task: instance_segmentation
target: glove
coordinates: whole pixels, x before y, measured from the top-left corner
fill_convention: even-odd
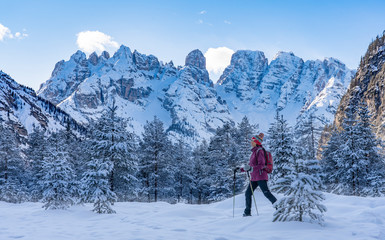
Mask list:
[[[248,165],[247,165],[243,167],[244,171],[247,171],[245,172],[250,171],[252,172],[252,168]]]
[[[236,167],[234,170],[234,172],[241,172],[240,167]]]
[[[243,172],[248,172],[248,171],[252,172],[253,170],[253,168],[248,165],[243,166],[245,167],[240,168],[240,171]]]

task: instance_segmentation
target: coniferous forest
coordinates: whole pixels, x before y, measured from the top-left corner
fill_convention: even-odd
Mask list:
[[[0,200],[15,203],[27,201],[42,202],[44,209],[66,209],[75,204],[92,203],[96,213],[114,213],[114,201],[133,201],[150,202],[165,201],[171,203],[183,202],[193,204],[204,204],[226,199],[242,192],[249,183],[244,173],[236,173],[235,183],[233,176],[235,168],[248,163],[251,151],[250,140],[252,136],[258,133],[258,126],[251,125],[245,116],[240,124],[228,122],[216,130],[213,137],[194,146],[188,145],[182,138],[175,141],[171,140],[161,121],[155,116],[152,121],[146,123],[141,137],[126,130],[130,122],[116,116],[116,106],[112,105],[98,121],[91,122],[87,127],[86,134],[74,134],[69,127],[65,130],[49,133],[37,127],[30,135],[26,145],[20,145],[14,131],[0,124]],[[352,98],[351,106],[360,106],[348,109],[341,129],[332,129],[327,144],[319,147],[317,137],[323,131],[315,126],[313,116],[299,120],[295,126],[289,126],[284,117],[277,112],[275,119],[271,124],[264,141],[265,148],[272,153],[274,160],[274,170],[270,177],[269,185],[273,191],[283,195],[276,204],[275,221],[301,221],[305,218],[321,224],[326,207],[322,204],[324,191],[345,195],[364,196],[383,196],[385,192],[385,175],[384,158],[380,150],[381,142],[374,136],[367,107],[356,99]]]

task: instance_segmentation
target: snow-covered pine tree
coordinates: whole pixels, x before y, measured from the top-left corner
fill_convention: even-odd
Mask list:
[[[275,203],[277,209],[274,215],[273,221],[296,221],[317,223],[322,225],[324,221],[323,214],[327,209],[321,202],[325,199],[322,192],[318,190],[320,186],[320,179],[307,172],[312,172],[313,164],[315,162],[308,162],[305,160],[299,158],[295,160],[291,173],[285,177],[278,180],[278,183],[285,189],[284,196]]]
[[[95,145],[95,150],[98,154],[98,156],[90,155],[95,158],[100,158],[105,162],[109,161],[113,165],[109,177],[110,189],[117,194],[118,198],[122,200],[133,199],[136,195],[137,180],[135,176],[137,169],[137,160],[136,156],[137,146],[137,138],[135,134],[127,131],[128,121],[117,116],[116,112],[118,109],[114,101],[111,106],[105,111],[97,123],[94,123],[92,136],[90,138],[93,145]]]
[[[207,140],[203,140],[199,146],[195,148],[192,154],[194,159],[192,160],[194,164],[193,169],[191,173],[192,180],[191,187],[195,198],[198,204],[208,203],[208,198],[210,193],[209,189],[211,184],[211,177],[215,172],[215,168],[210,161],[209,156]]]
[[[194,167],[193,161],[191,155],[191,151],[190,147],[186,144],[182,138],[179,138],[175,144],[173,145],[172,162],[170,162],[174,169],[174,176],[175,182],[174,186],[177,200],[179,202],[186,200],[190,203],[192,202],[193,195],[191,183],[192,183],[192,176],[191,171]]]
[[[70,162],[68,151],[65,144],[65,132],[61,130],[56,133],[52,133],[48,140],[48,154],[44,158],[42,170],[44,174],[42,178],[43,192],[43,208],[48,209],[66,209],[74,204],[74,192],[77,192],[77,186],[74,182],[75,177],[73,167]]]
[[[339,173],[338,162],[342,162],[342,152],[340,146],[342,142],[341,136],[341,132],[334,128],[331,132],[330,140],[327,143],[322,152],[322,158],[320,162],[321,170],[322,174],[321,176],[325,189],[329,192],[335,192],[339,185]]]
[[[231,150],[232,154],[237,154],[237,156],[231,157],[232,162],[230,166],[235,166],[239,167],[243,165],[248,164],[251,153],[251,144],[250,146],[251,139],[254,135],[258,134],[258,125],[251,124],[246,116],[244,116],[241,122],[237,126],[234,137],[233,135],[235,145],[232,147],[237,149]],[[245,182],[249,182],[248,181],[246,174],[242,174],[236,173],[236,185],[235,189],[236,194],[237,194],[244,190],[245,186]]]
[[[26,200],[26,196],[25,173],[25,165],[23,160],[20,155],[20,150],[18,146],[19,145],[17,141],[16,134],[13,130],[8,127],[3,126],[2,122],[0,120],[0,200],[13,203],[19,203]]]
[[[295,129],[299,138],[298,138],[296,142],[300,144],[302,146],[306,146],[306,150],[305,148],[303,148],[307,155],[312,157],[310,158],[316,158],[318,149],[318,137],[316,136],[320,136],[323,130],[323,128],[319,126],[317,126],[316,122],[317,118],[319,120],[312,112],[310,114],[306,116],[307,115],[302,116],[302,118],[297,119],[297,123]]]
[[[43,167],[44,156],[47,154],[47,139],[45,135],[45,130],[34,126],[33,132],[28,135],[27,143],[28,147],[25,151],[25,155],[27,156],[28,165],[29,181],[29,191],[31,194],[31,200],[35,202],[40,201],[43,197],[43,192],[42,179],[44,174]]]
[[[278,110],[276,113],[275,120],[270,126],[268,132],[267,145],[269,150],[271,151],[274,163],[274,170],[270,177],[271,184],[274,185],[278,179],[282,178],[286,176],[290,170],[289,166],[292,162],[294,157],[294,140],[292,134],[292,129],[288,125],[287,120],[283,119],[283,115],[279,115]]]
[[[237,156],[236,147],[235,149],[236,144],[233,137],[234,135],[234,129],[230,123],[225,123],[222,127],[218,127],[214,136],[210,139],[209,148],[210,168],[212,183],[210,187],[210,192],[209,201],[217,201],[222,200],[228,197],[232,196],[233,190],[233,169],[239,165],[238,159],[233,158]]]
[[[137,197],[138,191],[138,178],[137,180],[136,175],[138,168],[138,159],[137,152],[139,145],[139,139],[137,135],[133,132],[127,131],[127,127],[130,123],[129,121],[121,118],[115,117],[115,127],[113,130],[113,134],[112,139],[114,139],[114,145],[110,147],[115,156],[113,156],[114,162],[114,183],[116,187],[116,192],[119,198],[123,200],[131,200]]]
[[[310,117],[309,122],[298,123],[296,129],[298,129],[296,139],[298,140],[295,145],[296,150],[294,159],[288,167],[289,171],[287,176],[277,180],[278,190],[284,191],[284,196],[276,202],[277,211],[274,213],[274,217],[273,221],[303,221],[321,224],[323,224],[323,214],[326,210],[326,207],[321,203],[325,198],[320,188],[321,184],[320,173],[319,175],[320,169],[318,162],[315,158],[314,141],[310,138],[314,137],[314,128],[312,128],[312,120]]]
[[[76,179],[73,180],[78,182],[75,184],[80,184],[79,182],[85,170],[86,163],[85,159],[87,158],[84,149],[88,147],[83,144],[81,137],[85,137],[83,136],[77,136],[71,128],[71,124],[67,118],[65,133],[64,131],[64,143],[70,151],[68,151],[69,158],[71,165],[72,165],[75,172]]]
[[[371,119],[371,115],[366,103],[361,101],[358,111],[359,121],[357,125],[358,129],[360,133],[361,137],[359,145],[360,150],[363,154],[363,158],[359,160],[359,164],[361,167],[360,175],[358,179],[359,183],[362,187],[362,191],[360,193],[361,196],[380,196],[385,193],[385,165],[383,160],[383,156],[380,155],[378,147],[380,145],[380,141],[376,137],[373,132],[373,125],[370,120]]]
[[[100,214],[104,214],[105,213],[110,214],[115,212],[112,208],[112,204],[117,201],[117,197],[115,193],[111,191],[110,186],[109,177],[111,173],[113,166],[112,162],[108,160],[101,158],[96,154],[92,155],[90,160],[87,164],[87,171],[83,173],[82,184],[82,202],[88,202],[93,203],[93,211]],[[90,148],[97,150],[96,146],[94,145]]]
[[[297,155],[308,162],[308,174],[312,174],[317,178],[319,178],[321,174],[321,170],[319,162],[316,157],[318,146],[316,135],[318,135],[321,130],[320,128],[315,126],[315,117],[312,113],[306,118],[302,118],[304,119],[299,120],[296,126],[296,142],[295,140]]]
[[[360,196],[380,196],[384,190],[384,163],[378,147],[381,143],[375,138],[370,121],[371,117],[365,103],[359,101],[360,88],[356,87],[345,110],[345,117],[342,123],[342,128],[339,135],[334,137],[338,139],[333,140],[333,134],[329,146],[338,145],[333,151],[327,152],[324,159],[333,154],[333,160],[336,164],[335,174],[336,178],[335,182],[336,187],[335,192],[342,194]]]
[[[91,121],[88,127],[87,137],[84,143],[87,147],[86,149],[88,157],[86,171],[82,174],[81,187],[82,194],[81,202],[88,203],[93,203],[93,211],[100,214],[106,213],[109,214],[116,212],[112,209],[112,205],[117,201],[117,194],[111,190],[111,173],[113,169],[113,163],[110,158],[106,157],[105,148],[102,144],[106,134],[103,130],[105,124],[101,121],[95,122]]]
[[[251,124],[246,116],[244,116],[242,120],[237,126],[235,138],[235,142],[237,143],[239,155],[239,160],[240,158],[242,162],[246,162],[249,160],[251,153],[251,147],[250,145],[251,139],[254,135],[258,133],[258,126]]]
[[[279,137],[278,133],[279,129],[280,129],[279,124],[281,117],[281,116],[278,110],[276,110],[276,113],[274,117],[274,121],[270,123],[270,125],[267,133],[269,134],[265,137],[266,139],[266,144],[264,145],[270,149],[272,154],[276,155],[275,150],[277,148],[276,146],[278,143]],[[287,122],[286,125],[287,127]]]
[[[155,116],[153,121],[145,123],[143,135],[140,144],[140,161],[139,163],[140,175],[139,179],[142,179],[142,188],[141,192],[142,196],[147,196],[147,199],[150,203],[152,200],[156,202],[159,199],[171,201],[175,201],[174,174],[173,169],[169,163],[171,151],[170,150],[172,146],[167,134],[164,129],[163,123]]]
[[[367,160],[361,161],[361,159],[365,159],[362,151],[360,151],[360,145],[362,138],[358,122],[357,113],[359,101],[356,93],[349,99],[349,103],[346,107],[345,112],[345,117],[342,123],[341,140],[340,148],[342,153],[340,158],[337,159],[337,166],[338,170],[337,173],[339,177],[339,183],[337,192],[341,194],[360,196],[362,192],[362,187],[360,184],[360,179],[366,170],[368,165]]]

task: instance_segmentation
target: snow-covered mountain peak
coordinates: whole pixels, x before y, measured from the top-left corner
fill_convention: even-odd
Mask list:
[[[99,57],[96,52],[93,52],[93,53],[89,55],[88,61],[94,66],[97,66],[98,64],[106,62],[110,57],[110,55],[107,51],[103,51]]]
[[[263,77],[259,89],[260,93],[261,93],[254,103],[260,110],[264,110],[274,108],[281,110],[286,107],[289,99],[295,92],[295,88],[299,85],[300,81],[300,75],[303,68],[304,62],[302,59],[296,56],[291,52],[290,53],[284,52],[279,52],[271,62],[266,73]]]
[[[200,69],[206,69],[206,60],[203,54],[199,49],[195,49],[188,54],[185,61],[185,65],[187,66],[191,66],[196,67]]]
[[[339,60],[335,58],[331,57],[325,57],[324,60],[324,62],[333,63],[337,64],[338,65],[346,65],[343,63]]]
[[[132,62],[132,53],[129,47],[125,46],[126,45],[121,45],[120,47],[115,53],[112,58],[114,60],[112,61],[121,60],[125,60],[129,62]]]
[[[328,57],[330,58],[325,58],[323,62],[325,69],[328,69],[328,73],[331,74],[335,74],[339,76],[337,77],[342,77],[343,72],[347,70],[347,69],[346,65],[339,60],[334,58]]]
[[[18,135],[21,143],[25,143],[25,137],[32,132],[34,127],[43,128],[55,133],[56,129],[65,129],[64,125],[70,126],[73,129],[80,129],[78,124],[67,114],[62,111],[61,109],[57,108],[49,102],[37,97],[35,91],[32,89],[19,84],[8,75],[0,70],[0,124],[7,125],[15,131]]]
[[[5,90],[6,86],[11,88],[12,89],[16,89],[20,88],[21,85],[20,85],[6,73],[1,70],[0,71],[0,86],[1,86],[0,90],[6,91]],[[26,88],[21,88],[29,94],[34,94],[34,92],[32,89]]]
[[[133,54],[133,61],[138,69],[141,70],[151,71],[159,68],[160,66],[160,64],[158,60],[155,56],[151,55],[148,56],[140,53],[135,50]]]
[[[259,51],[243,50],[239,50],[233,54],[231,60],[231,65],[240,70],[247,71],[260,71],[262,66],[264,69],[266,65],[267,67],[268,61],[263,52]]]
[[[96,52],[93,52],[93,53],[89,55],[88,61],[94,66],[96,66],[99,62],[99,57]]]
[[[188,136],[192,139],[208,138],[215,128],[222,125],[226,121],[240,122],[244,115],[248,116],[251,122],[260,125],[261,130],[267,130],[277,108],[293,125],[298,115],[321,109],[318,113],[328,120],[333,113],[353,74],[344,64],[333,58],[305,62],[291,52],[279,52],[270,63],[262,51],[240,50],[233,54],[230,65],[226,68],[215,87],[206,69],[206,60],[202,52],[196,48],[187,55],[185,66],[175,68],[172,62],[163,65],[155,56],[142,54],[137,51],[131,52],[130,48],[122,45],[111,59],[106,52],[99,56],[91,54],[87,61],[79,50],[69,61],[60,61],[55,68],[53,76],[39,89],[39,95],[51,101],[70,113],[79,122],[87,123],[90,118],[96,118],[113,100],[120,107],[120,116],[133,119],[133,126],[139,133],[146,121],[157,115],[165,124],[174,137]],[[81,60],[75,63],[75,59]]]
[[[294,53],[292,52],[278,51],[275,56],[274,56],[272,60],[274,60],[278,58],[289,58],[296,57]]]
[[[185,67],[183,67],[180,71],[180,79],[184,79],[185,82],[189,84],[193,84],[198,83],[204,84],[210,87],[214,86],[212,81],[209,79],[209,75],[207,70],[206,69],[206,59],[203,54],[200,50],[197,49],[192,51],[187,55],[185,62]]]
[[[268,60],[265,56],[263,52],[257,51],[244,50],[240,50],[233,54],[231,59],[231,63],[225,70],[220,78],[217,83],[217,90],[220,91],[222,96],[229,100],[230,106],[233,104],[238,105],[225,95],[229,95],[235,94],[234,98],[238,98],[241,100],[252,100],[255,96],[255,92],[259,87],[261,83],[261,79],[267,70],[268,66]],[[234,108],[238,108],[238,106],[234,106]],[[221,92],[223,91],[226,93]]]
[[[226,68],[219,81],[216,87],[219,94],[227,103],[232,116],[239,122],[244,115],[250,116],[251,120],[255,119],[262,129],[267,130],[270,120],[272,120],[277,108],[293,126],[299,114],[305,114],[310,111],[321,116],[318,117],[325,119],[322,124],[330,122],[341,97],[350,82],[354,72],[350,70],[342,63],[338,59],[327,58],[323,61],[319,60],[311,60],[304,62],[304,60],[296,56],[291,52],[278,52],[269,64],[263,53],[256,51],[238,51],[232,55],[231,65]]]
[[[110,58],[110,54],[106,51],[103,51],[100,56],[100,58],[103,58],[107,60]]]
[[[39,92],[41,96],[53,101],[68,112],[79,122],[86,123],[91,119],[96,119],[114,100],[119,109],[119,116],[132,119],[133,128],[137,133],[141,132],[146,121],[151,121],[155,115],[164,122],[172,136],[179,137],[188,136],[192,143],[198,143],[197,139],[208,138],[218,126],[231,119],[226,104],[218,97],[205,65],[206,61],[201,51],[197,50],[192,51],[186,58],[186,66],[175,68],[173,63],[163,64],[155,56],[142,54],[137,51],[131,52],[130,48],[122,45],[116,53],[108,60],[104,57],[91,54],[88,60],[77,64],[72,61],[61,61],[57,70],[58,74],[44,83]]]
[[[132,54],[132,52],[130,48],[124,45],[121,45],[118,50],[114,53],[113,57],[115,58],[119,56],[122,56],[124,54],[128,56],[131,56]]]
[[[103,51],[99,57],[96,52],[93,52],[93,53],[89,55],[88,62],[89,62],[94,66],[96,66],[105,63],[110,57],[109,53],[105,51]]]
[[[86,56],[87,55],[83,52],[79,50],[77,52],[70,57],[70,61],[74,61],[76,63],[80,63],[85,60],[87,59]]]
[[[299,66],[297,65],[303,64],[304,61],[300,58],[296,56],[295,56],[293,52],[287,52],[279,51],[272,60],[270,64],[274,66],[287,68],[291,68],[293,67],[295,68]]]

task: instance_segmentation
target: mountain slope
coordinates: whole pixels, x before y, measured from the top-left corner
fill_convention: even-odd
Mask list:
[[[291,53],[279,52],[269,64],[263,53],[258,51],[237,51],[232,57],[231,64],[225,70],[216,87],[218,93],[227,103],[232,115],[238,122],[243,115],[249,116],[263,129],[267,129],[275,114],[277,108],[292,125],[295,123],[297,117],[303,115],[314,114],[318,119],[322,119],[319,124],[323,125],[331,122],[341,97],[346,90],[354,73],[338,60],[331,58],[327,58],[323,61],[318,60],[305,62],[300,58]]]
[[[69,61],[62,61],[57,64],[50,79],[42,85],[38,95],[55,103],[81,123],[86,123],[92,118],[98,118],[103,110],[115,101],[121,117],[131,118],[133,129],[138,133],[142,132],[143,125],[156,115],[164,122],[173,138],[185,137],[194,142],[210,137],[216,128],[222,126],[225,121],[239,122],[246,114],[252,123],[258,124],[263,132],[268,129],[277,108],[293,126],[298,116],[305,117],[311,114],[316,116],[321,126],[331,122],[341,97],[345,92],[354,73],[338,60],[330,58],[320,61],[305,61],[291,53],[279,52],[271,62],[259,51],[237,51],[232,57],[231,63],[225,70],[215,86],[210,79],[206,67],[206,61],[201,51],[195,50],[188,54],[184,67],[175,67],[172,62],[165,64],[152,55],[147,56],[122,45],[118,51],[110,58],[106,52],[101,55],[91,54],[88,59],[80,50],[72,56]]]
[[[380,37],[378,36],[369,46],[365,55],[362,59],[357,73],[350,86],[347,92],[343,97],[338,108],[334,123],[338,127],[340,126],[345,114],[345,110],[349,103],[349,99],[356,93],[360,101],[364,101],[368,105],[374,127],[375,134],[381,139],[385,140],[385,94],[384,96],[385,88],[385,33]]]
[[[132,52],[128,47],[122,45],[118,51],[109,59],[103,56],[98,57],[93,54],[85,60],[85,54],[78,51],[66,62],[61,61],[60,68],[55,68],[50,80],[43,84],[39,92],[39,96],[55,101],[63,109],[80,122],[86,123],[91,119],[98,118],[105,109],[114,101],[118,107],[118,114],[123,117],[132,119],[132,127],[137,133],[141,132],[146,121],[151,121],[156,114],[166,125],[171,135],[175,137],[187,137],[193,142],[204,137],[209,137],[216,127],[221,126],[223,122],[231,120],[227,107],[218,97],[206,69],[205,58],[199,50],[192,51],[186,58],[186,66],[175,68],[172,62],[165,64],[159,62],[157,58],[151,55],[147,56],[136,51]],[[85,74],[78,78],[78,72],[83,66]],[[97,58],[103,61],[95,61],[95,65],[90,64]],[[77,67],[72,65],[77,62]]]
[[[68,123],[70,127],[75,130],[82,130],[82,127],[67,114],[48,101],[37,96],[34,90],[21,85],[16,82],[8,75],[1,71],[0,72],[0,122],[9,126],[13,129],[15,129],[19,136],[19,140],[23,141],[27,135],[33,131],[33,127],[39,127],[51,131],[55,131],[59,129],[64,129]]]

